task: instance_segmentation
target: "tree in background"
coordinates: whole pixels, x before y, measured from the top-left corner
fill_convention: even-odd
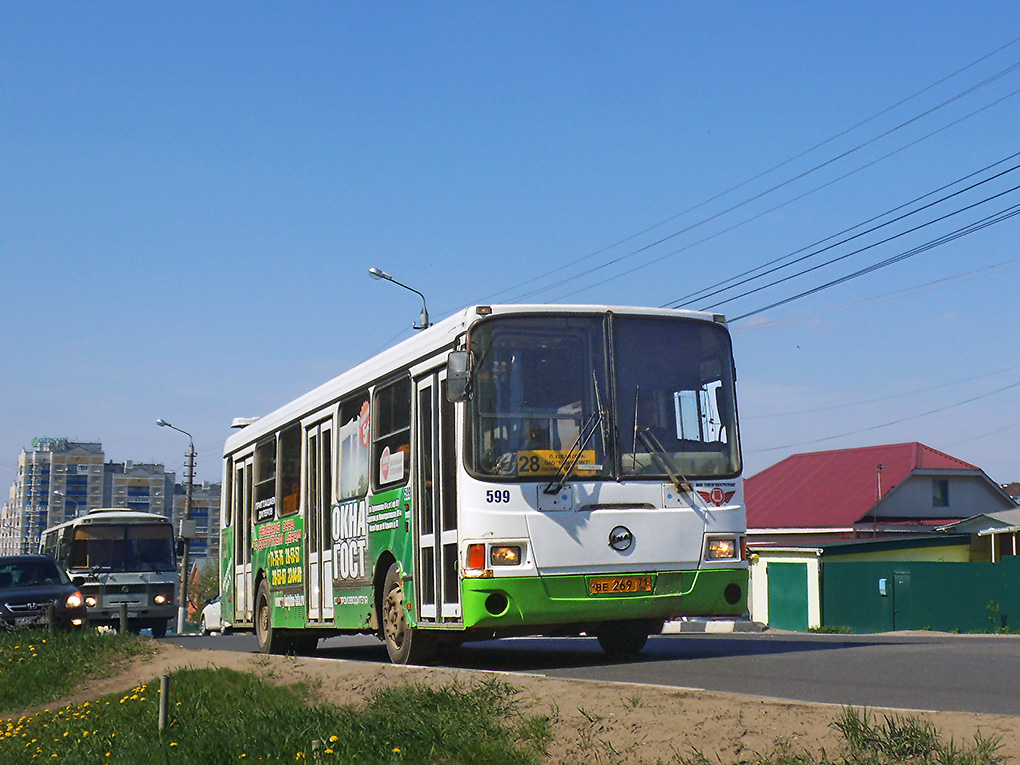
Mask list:
[[[200,565],[196,564],[192,570],[192,577],[189,587],[189,621],[198,621],[202,610],[206,603],[219,595],[219,574],[217,561],[213,559],[205,559]]]

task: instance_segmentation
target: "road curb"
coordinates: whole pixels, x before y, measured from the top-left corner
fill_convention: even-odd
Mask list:
[[[739,632],[740,633],[753,633],[765,631],[765,625],[755,622],[744,620],[679,620],[665,623],[661,634],[698,633],[705,633],[718,634]]]

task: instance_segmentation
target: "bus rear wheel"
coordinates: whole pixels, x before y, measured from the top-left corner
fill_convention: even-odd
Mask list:
[[[272,654],[285,654],[289,646],[289,642],[283,635],[279,629],[274,629],[272,622],[271,596],[267,582],[264,578],[260,583],[257,593],[255,604],[255,631],[260,652]]]
[[[382,596],[382,635],[390,661],[395,664],[426,664],[433,658],[436,652],[436,643],[434,636],[410,626],[407,622],[403,583],[398,564],[394,563],[389,569],[386,576]]]

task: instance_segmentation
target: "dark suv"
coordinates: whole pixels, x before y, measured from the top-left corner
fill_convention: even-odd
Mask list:
[[[52,619],[54,626],[65,629],[82,626],[85,622],[86,608],[82,594],[63,569],[49,555],[20,555],[0,556],[0,627],[14,627],[48,625]]]

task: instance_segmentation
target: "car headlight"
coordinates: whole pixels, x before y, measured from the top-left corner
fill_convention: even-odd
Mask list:
[[[65,602],[65,607],[68,608],[75,609],[81,607],[83,600],[82,596],[80,592],[75,592],[68,596]]]
[[[98,602],[96,596],[89,596],[85,598],[86,607],[92,608],[96,607]]]

